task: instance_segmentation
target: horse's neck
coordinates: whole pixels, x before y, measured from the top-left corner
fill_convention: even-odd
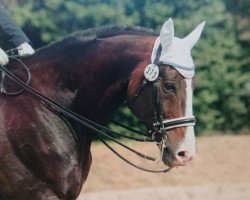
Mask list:
[[[105,122],[109,117],[126,99],[127,88],[132,71],[139,67],[144,67],[149,63],[154,39],[149,40],[145,37],[139,36],[115,36],[117,37],[109,38],[95,43],[96,51],[90,53],[85,57],[82,60],[78,66],[82,69],[76,71],[78,72],[75,76],[77,80],[81,80],[79,86],[79,91],[74,102],[75,109],[97,121],[101,122]]]
[[[120,104],[126,99],[126,91],[130,75],[135,69],[145,67],[150,61],[150,57],[155,37],[143,36],[128,36],[124,35],[109,38],[102,40],[96,40],[93,44],[89,46],[89,50],[85,50],[84,55],[81,55],[77,52],[66,59],[55,58],[54,60],[48,61],[43,64],[34,71],[35,76],[40,80],[39,86],[43,91],[45,93],[66,106],[72,106],[73,109],[79,113],[101,122],[105,122],[105,121],[113,111],[117,109]],[[68,55],[59,55],[63,57]]]

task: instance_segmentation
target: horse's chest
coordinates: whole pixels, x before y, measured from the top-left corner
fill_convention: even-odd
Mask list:
[[[53,191],[58,191],[58,194],[63,196],[70,192],[75,193],[80,188],[82,180],[81,169],[79,162],[79,157],[75,141],[70,131],[70,129],[64,121],[44,107],[40,106],[29,105],[25,103],[21,106],[17,101],[16,104],[10,104],[2,109],[0,109],[1,115],[0,114],[1,136],[4,139],[5,151],[8,155],[4,156],[0,156],[1,163],[5,163],[9,170],[6,172],[10,178],[8,183],[16,193],[22,192],[16,185],[26,185],[32,196],[32,190],[36,191],[39,187],[43,187],[46,190],[50,190],[49,188],[54,187]],[[32,185],[28,184],[35,181],[37,184]],[[75,188],[71,188],[73,184]]]

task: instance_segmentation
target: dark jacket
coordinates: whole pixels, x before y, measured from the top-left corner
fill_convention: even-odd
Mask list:
[[[25,42],[30,43],[30,41],[24,33],[14,22],[11,18],[9,14],[4,7],[2,0],[0,0],[0,33],[3,38],[0,38],[0,40],[5,40],[4,42],[9,44],[10,48],[14,48],[19,46],[20,45]]]

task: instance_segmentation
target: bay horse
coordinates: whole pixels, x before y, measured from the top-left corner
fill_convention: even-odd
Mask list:
[[[157,141],[164,164],[170,167],[186,165],[192,159],[196,152],[193,126],[194,122],[192,107],[192,96],[195,85],[194,69],[190,52],[193,46],[199,39],[204,23],[200,25],[184,39],[174,37],[173,21],[169,19],[163,26],[159,35],[148,29],[138,27],[116,26],[108,26],[76,32],[57,42],[52,43],[38,50],[33,55],[20,58],[20,62],[10,59],[9,64],[3,69],[8,69],[23,80],[27,79],[26,70],[30,73],[29,86],[59,105],[102,125],[107,124],[115,110],[126,100],[133,114],[144,122],[153,138],[161,138]],[[20,90],[20,86],[8,77],[2,77],[0,100],[0,189],[1,199],[24,200],[30,199],[35,200],[56,200],[60,199],[72,200],[77,198],[88,175],[91,164],[91,154],[90,149],[91,143],[96,136],[89,127],[83,126],[73,120],[58,113],[25,90],[14,95],[9,95],[8,91]],[[20,63],[28,67],[25,71]]]

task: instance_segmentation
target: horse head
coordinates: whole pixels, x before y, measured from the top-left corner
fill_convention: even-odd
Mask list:
[[[187,165],[192,160],[196,153],[196,148],[194,131],[195,119],[193,115],[192,100],[193,91],[196,84],[194,63],[191,54],[191,50],[198,40],[201,34],[205,21],[199,25],[186,37],[182,39],[174,37],[174,30],[173,21],[170,19],[163,24],[161,31],[160,36],[156,39],[152,53],[151,62],[148,66],[135,69],[132,73],[128,89],[128,104],[131,110],[140,120],[144,122],[157,143],[161,152],[161,158],[164,163],[171,167]]]

